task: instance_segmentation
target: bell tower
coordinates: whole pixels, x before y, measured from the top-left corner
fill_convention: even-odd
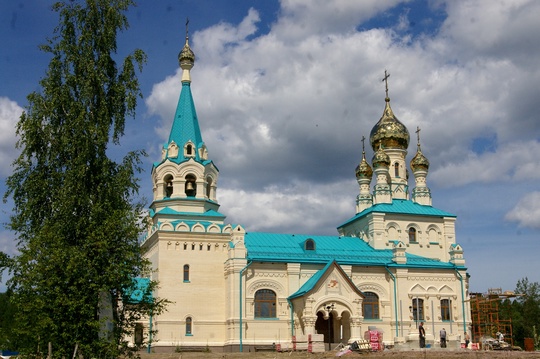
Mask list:
[[[203,214],[211,210],[217,211],[219,207],[216,196],[219,171],[209,158],[207,148],[203,141],[191,91],[191,76],[190,72],[195,62],[195,56],[189,45],[189,37],[186,28],[186,37],[184,46],[178,56],[179,64],[182,70],[181,83],[182,87],[171,130],[168,140],[163,146],[162,151],[161,161],[154,163],[152,170],[153,196],[152,210],[157,214],[166,208],[183,213]]]

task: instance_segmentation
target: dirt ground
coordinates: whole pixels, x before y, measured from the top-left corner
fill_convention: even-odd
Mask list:
[[[449,351],[430,349],[423,350],[422,349],[407,351],[389,351],[370,353],[349,353],[340,357],[345,359],[360,358],[394,358],[392,359],[433,358],[453,359],[462,358],[480,358],[484,359],[499,358],[540,358],[540,352],[508,351],[475,351],[467,350]],[[336,358],[336,352],[315,353],[311,354],[306,352],[282,352],[284,353],[270,352],[234,353],[195,353],[186,352],[180,353],[141,354],[141,359],[233,359],[237,358],[244,359],[286,359],[290,358],[295,359],[307,358],[312,359]]]

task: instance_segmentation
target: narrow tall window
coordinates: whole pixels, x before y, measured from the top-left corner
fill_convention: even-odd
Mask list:
[[[209,199],[211,199],[211,188],[213,181],[212,183],[212,178],[208,177],[207,179],[206,190],[206,197]]]
[[[399,164],[397,161],[394,165],[395,177],[399,177]]]
[[[450,321],[451,316],[450,315],[450,311],[451,301],[448,299],[443,299],[440,301],[441,315],[441,320],[446,321]]]
[[[183,281],[185,282],[189,282],[189,274],[190,268],[187,264],[183,266]]]
[[[187,317],[185,323],[185,335],[192,335],[192,319],[191,317]]]
[[[187,175],[185,178],[185,193],[187,197],[195,197],[196,195],[196,177],[192,175]]]
[[[416,229],[414,227],[410,227],[409,230],[409,242],[417,242]]]
[[[266,289],[261,289],[256,292],[254,300],[255,308],[255,318],[276,318],[276,294],[272,290]]]
[[[365,297],[362,304],[363,308],[363,314],[365,319],[379,319],[379,298],[376,293],[370,292],[364,292]]]
[[[143,325],[140,323],[136,323],[135,325],[134,336],[134,340],[135,344],[139,346],[142,345],[143,341]]]
[[[164,197],[168,197],[169,199],[172,195],[173,193],[173,177],[169,175],[165,179],[165,190]]]
[[[192,156],[192,147],[189,143],[189,145],[187,145],[186,150],[186,154],[190,156],[191,154]]]
[[[423,299],[417,298],[413,298],[412,301],[412,307],[413,317],[414,321],[423,321],[424,319],[424,303]]]

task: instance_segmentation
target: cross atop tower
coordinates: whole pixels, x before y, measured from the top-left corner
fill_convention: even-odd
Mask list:
[[[383,79],[382,78],[382,82],[385,82],[386,98],[388,98],[388,79],[390,76],[389,72],[388,74],[386,69],[385,68],[385,75]]]
[[[417,126],[417,130],[415,131],[417,134],[417,145],[419,149],[420,147],[420,132],[421,130],[419,126]]]
[[[361,142],[362,140],[362,151],[363,149],[362,153],[365,154],[365,136],[362,136]]]

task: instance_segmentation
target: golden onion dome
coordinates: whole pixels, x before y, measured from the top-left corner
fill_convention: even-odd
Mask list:
[[[429,167],[429,163],[428,159],[424,156],[420,149],[420,146],[418,146],[418,149],[416,154],[413,158],[410,163],[411,169],[415,172],[421,170],[428,171]]]
[[[356,168],[356,178],[359,179],[363,178],[367,178],[371,179],[372,177],[373,171],[371,167],[368,163],[365,158],[365,152],[363,152],[363,157],[361,162],[360,163]]]
[[[410,166],[413,171],[413,172],[420,171],[428,171],[429,167],[429,163],[428,159],[424,156],[421,150],[420,143],[420,127],[417,127],[417,152],[413,158],[410,163]]]
[[[382,167],[389,168],[390,164],[390,159],[382,147],[381,143],[378,149],[374,154],[372,161],[373,167],[376,169],[380,167]]]
[[[184,68],[186,66],[190,67],[189,68],[193,67],[195,60],[195,56],[189,45],[188,38],[188,36],[186,36],[186,40],[185,44],[183,48],[180,52],[178,56],[180,67]]]
[[[394,114],[390,106],[390,101],[389,97],[385,97],[386,105],[382,116],[372,129],[370,135],[370,141],[373,151],[381,145],[387,149],[400,149],[407,150],[410,138],[408,130],[405,125],[398,120]]]

